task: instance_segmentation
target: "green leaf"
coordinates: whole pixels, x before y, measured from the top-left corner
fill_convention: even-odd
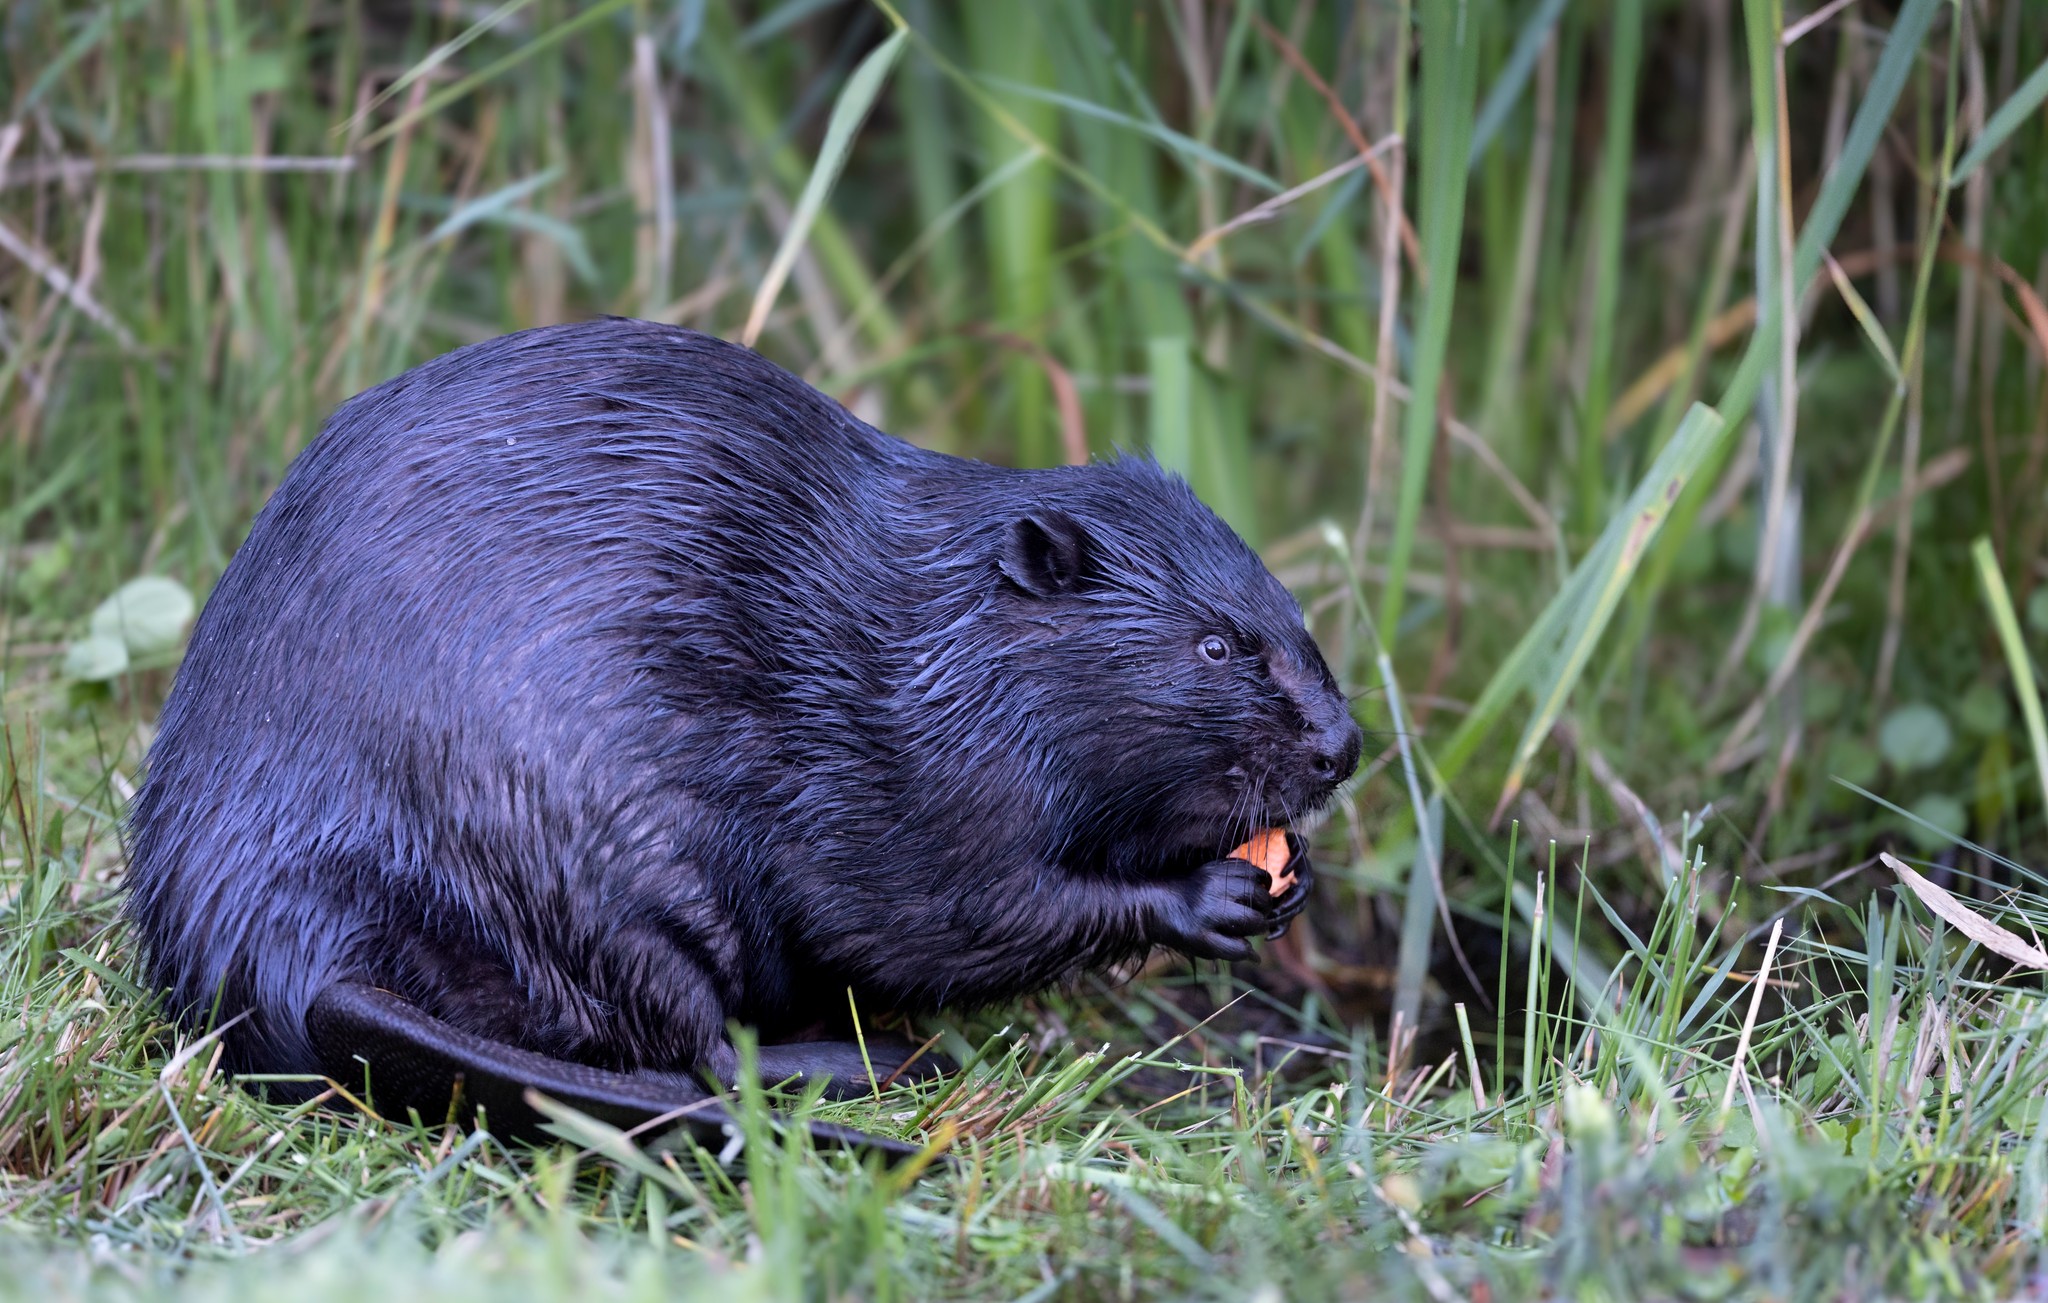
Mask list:
[[[2048,1110],[2048,1099],[2035,1096],[2017,1099],[2006,1105],[2000,1116],[2005,1126],[2025,1136],[2031,1136],[2039,1127],[2044,1110]]]
[[[130,660],[126,645],[117,637],[92,636],[69,644],[64,661],[64,674],[73,679],[88,682],[102,682],[116,678],[128,670]]]
[[[2037,111],[2048,97],[2048,61],[2044,61],[1991,117],[1976,139],[1955,166],[1950,179],[1950,188],[1959,187],[2025,120]]]
[[[70,573],[75,562],[74,549],[70,538],[67,534],[35,552],[18,574],[21,593],[33,600],[51,591],[57,583]]]
[[[1967,824],[1967,813],[1962,803],[1954,797],[1945,793],[1929,793],[1916,800],[1909,808],[1911,817],[1906,826],[1907,834],[1923,852],[1933,853],[1961,839]]]
[[[1953,732],[1945,715],[1934,706],[1924,703],[1911,703],[1893,710],[1884,721],[1880,731],[1879,747],[1887,762],[1902,772],[1910,772],[1932,767],[1946,757],[1953,743]]]
[[[1831,811],[1847,811],[1856,808],[1856,797],[1850,786],[1866,788],[1877,781],[1880,765],[1878,756],[1863,739],[1838,734],[1826,747],[1824,771],[1840,781],[1824,785],[1820,795],[1823,805]]]
[[[1988,681],[1978,680],[1971,685],[1958,704],[1958,718],[1963,727],[1973,734],[1986,737],[2004,734],[2010,721],[2010,710],[2004,693]]]
[[[757,292],[741,339],[750,346],[757,340],[769,312],[851,152],[854,140],[875,102],[909,35],[901,28],[866,57],[849,78],[833,107],[819,155],[791,216],[789,225]]]
[[[129,656],[142,656],[175,649],[196,608],[191,594],[175,580],[157,575],[130,580],[95,609],[89,624],[92,637],[119,641]]]

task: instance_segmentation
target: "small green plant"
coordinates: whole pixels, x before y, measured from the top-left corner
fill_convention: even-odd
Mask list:
[[[153,660],[169,663],[197,609],[188,589],[171,578],[151,576],[131,580],[102,602],[91,614],[88,635],[71,643],[65,653],[64,670],[71,678],[85,682],[105,682],[124,675],[133,666]]]

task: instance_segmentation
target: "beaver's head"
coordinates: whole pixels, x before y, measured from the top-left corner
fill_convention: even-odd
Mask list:
[[[1009,696],[1030,712],[1017,740],[1035,749],[1061,856],[1133,871],[1218,857],[1259,827],[1289,824],[1322,807],[1359,762],[1363,737],[1293,598],[1245,543],[1180,481],[1146,459],[1129,459],[1047,474],[1044,491],[1000,527],[994,558],[1000,592],[991,615],[1011,632],[1005,670],[1024,691]]]

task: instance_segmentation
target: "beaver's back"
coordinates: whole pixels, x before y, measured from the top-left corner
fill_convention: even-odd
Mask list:
[[[237,1037],[239,1066],[289,1071],[309,1067],[298,1018],[319,985],[347,972],[391,981],[409,929],[434,928],[438,949],[499,954],[542,1007],[579,1008],[592,939],[615,926],[622,868],[662,856],[691,814],[654,761],[765,701],[788,645],[788,576],[817,564],[850,565],[841,535],[870,532],[898,451],[806,386],[751,353],[700,335],[636,322],[608,321],[524,332],[451,353],[349,402],[293,466],[207,602],[164,712],[133,818],[132,905],[158,979],[180,1008],[255,1009],[256,1034]]]

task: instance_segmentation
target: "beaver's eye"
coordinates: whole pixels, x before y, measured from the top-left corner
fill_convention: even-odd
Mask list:
[[[1213,663],[1224,663],[1229,657],[1229,648],[1224,639],[1215,635],[1210,635],[1203,638],[1198,646],[1199,653],[1207,660]]]

